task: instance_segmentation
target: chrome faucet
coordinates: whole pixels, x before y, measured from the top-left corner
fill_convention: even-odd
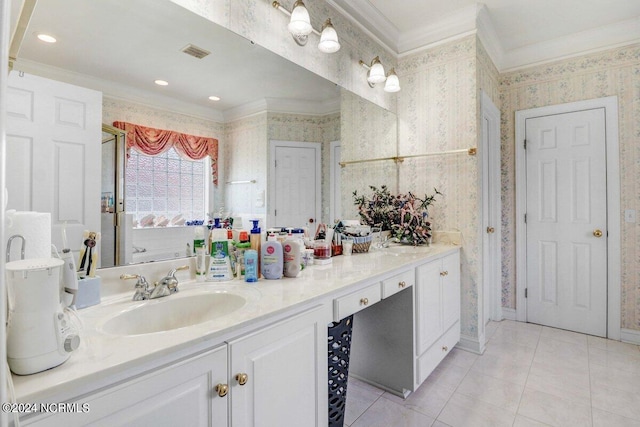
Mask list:
[[[163,278],[159,282],[155,282],[153,287],[150,286],[145,277],[137,274],[124,274],[119,277],[123,280],[138,279],[138,280],[135,286],[135,292],[132,299],[133,301],[137,301],[160,298],[178,292],[178,285],[179,283],[175,275],[177,271],[189,269],[189,265],[185,265],[173,269]]]
[[[156,282],[154,287],[148,299],[153,299],[167,296],[178,292],[178,286],[179,282],[175,275],[176,272],[182,270],[187,270],[190,268],[189,265],[185,265],[173,269],[163,278],[158,282]]]
[[[138,301],[145,300],[149,299],[151,294],[152,290],[145,277],[137,274],[122,274],[119,279],[123,280],[138,279],[135,286],[135,292],[132,299],[134,301]]]

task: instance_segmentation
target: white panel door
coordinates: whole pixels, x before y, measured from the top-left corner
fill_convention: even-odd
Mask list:
[[[274,226],[303,227],[309,222],[314,223],[320,219],[320,143],[284,143],[278,142],[275,146],[275,185],[273,189],[275,203],[273,207],[275,224],[269,224]]]
[[[9,76],[7,107],[7,185],[9,196],[8,209],[27,211],[50,212],[52,221],[52,242],[61,249],[61,228],[66,222],[70,246],[76,251],[80,249],[83,229],[100,231],[100,190],[102,93],[95,91],[27,74],[20,75],[14,71]]]
[[[607,336],[607,228],[605,110],[601,109],[590,110],[526,119],[527,208],[527,321],[559,328],[600,336]]]

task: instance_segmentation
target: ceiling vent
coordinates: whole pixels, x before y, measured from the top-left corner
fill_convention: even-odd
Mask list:
[[[209,55],[211,52],[205,50],[201,48],[191,44],[188,44],[188,45],[181,49],[181,51],[196,58],[201,59]]]

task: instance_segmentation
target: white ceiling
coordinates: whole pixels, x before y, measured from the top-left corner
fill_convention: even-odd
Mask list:
[[[478,30],[485,46],[501,71],[581,53],[640,41],[640,0],[486,0],[481,3],[469,0],[328,0],[328,2],[359,23],[374,35],[393,52],[403,55],[448,38]]]
[[[323,114],[339,110],[339,88],[334,84],[222,27],[215,24],[169,1],[147,0],[124,1],[120,0],[41,0],[37,4],[18,55],[16,69],[99,90],[109,95],[222,121],[264,110],[316,114]],[[209,51],[211,55],[199,60],[180,51],[189,43]],[[39,32],[47,32],[59,40],[54,44],[41,43],[35,35]],[[153,83],[157,79],[167,80],[169,85],[161,88]],[[212,95],[220,97],[220,102],[212,102],[207,98]]]

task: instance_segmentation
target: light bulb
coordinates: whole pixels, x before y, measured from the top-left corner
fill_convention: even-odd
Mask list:
[[[379,57],[376,56],[373,60],[367,78],[368,82],[374,84],[383,82],[387,79],[382,65],[380,61]]]
[[[333,53],[338,51],[341,47],[338,39],[337,33],[335,29],[332,24],[330,19],[327,19],[323,27],[319,44],[318,45],[319,50],[326,53]]]
[[[392,68],[387,76],[386,82],[385,84],[384,91],[392,93],[397,92],[401,90],[400,86],[399,79],[394,69]]]
[[[288,25],[288,29],[291,34],[295,36],[306,36],[310,34],[313,29],[310,22],[310,18],[307,10],[304,4],[301,0],[297,0],[294,4],[294,7],[291,16],[290,22]]]

